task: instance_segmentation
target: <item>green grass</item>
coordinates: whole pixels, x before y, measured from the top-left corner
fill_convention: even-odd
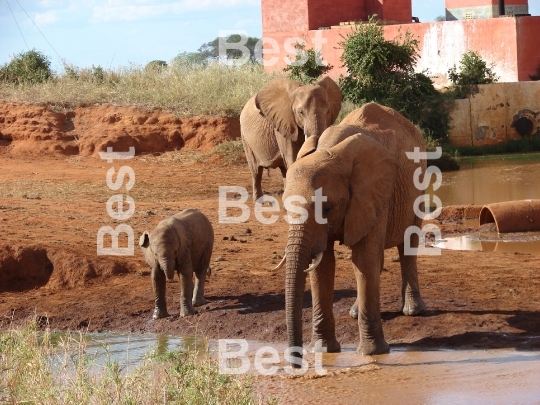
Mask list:
[[[232,376],[219,374],[216,362],[205,356],[177,351],[158,356],[150,356],[136,369],[124,371],[116,361],[108,361],[100,367],[86,350],[84,334],[71,334],[53,343],[54,335],[48,332],[40,332],[35,321],[24,328],[12,328],[0,334],[0,404],[196,404],[255,404],[250,378],[246,376]]]
[[[79,69],[69,66],[66,73],[58,75],[43,83],[21,85],[0,83],[0,99],[11,102],[45,104],[62,110],[97,104],[106,104],[136,106],[148,108],[159,108],[170,111],[179,116],[220,116],[237,117],[247,100],[253,95],[268,81],[277,76],[270,75],[259,65],[246,64],[239,68],[212,64],[206,67],[197,67],[181,65],[172,65],[164,69],[145,69],[141,66],[132,66],[115,70],[100,70],[96,74],[96,69]]]
[[[237,139],[224,142],[217,145],[211,153],[211,155],[216,155],[221,156],[224,161],[226,165],[231,165],[242,164],[246,162],[243,144],[241,139]]]
[[[461,147],[447,146],[444,148],[446,152],[456,157],[490,155],[517,153],[523,153],[540,152],[540,138],[537,137],[532,139],[512,139],[505,143],[501,143],[494,145],[488,145],[480,147],[474,147],[470,146],[466,147]]]

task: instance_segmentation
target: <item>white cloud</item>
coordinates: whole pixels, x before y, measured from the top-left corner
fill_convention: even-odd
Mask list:
[[[58,16],[56,12],[57,11],[47,11],[47,12],[35,14],[37,15],[33,18],[35,22],[38,27],[41,27],[45,25],[54,23],[54,22],[58,21]]]
[[[123,0],[109,0],[106,4],[93,7],[93,20],[106,22],[122,20],[127,21],[133,21],[157,16],[167,14],[182,14],[188,12],[202,10],[212,10],[221,9],[245,5],[246,6],[254,6],[259,4],[259,0],[183,0],[169,3],[153,0],[136,0],[135,2]]]

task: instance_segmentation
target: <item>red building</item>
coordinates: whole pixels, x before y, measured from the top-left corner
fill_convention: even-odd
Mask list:
[[[341,50],[338,44],[354,28],[350,25],[357,21],[366,21],[373,13],[385,21],[385,37],[390,40],[406,30],[411,31],[420,42],[420,58],[416,68],[420,71],[428,68],[438,85],[447,85],[447,70],[458,63],[463,53],[471,50],[476,51],[489,63],[494,63],[494,69],[501,82],[512,82],[530,80],[529,75],[535,74],[540,62],[540,17],[528,16],[528,0],[505,0],[505,17],[498,18],[498,0],[446,0],[446,15],[448,21],[429,23],[413,23],[411,0],[262,0],[263,36],[265,40],[265,61],[273,61],[266,66],[267,70],[281,70],[294,58],[292,44],[300,40],[306,41],[308,49],[313,47],[321,49],[323,59],[334,66],[329,76],[336,77],[347,72],[340,62]]]

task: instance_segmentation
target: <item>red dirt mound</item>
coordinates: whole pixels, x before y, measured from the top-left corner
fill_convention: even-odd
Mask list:
[[[78,287],[84,287],[90,280],[98,278],[105,278],[115,275],[130,272],[126,265],[113,260],[96,257],[89,258],[79,252],[71,251],[40,246],[0,245],[0,292],[23,291],[41,287],[52,290],[68,289]]]
[[[73,111],[62,113],[55,112],[42,106],[0,102],[0,139],[4,144],[9,143],[7,152],[13,157],[19,156],[51,154],[97,156],[99,151],[106,151],[107,147],[112,147],[116,151],[126,150],[130,146],[134,146],[136,154],[165,152],[185,147],[208,151],[221,142],[240,137],[240,128],[238,119],[217,117],[209,118],[179,118],[161,110],[148,111],[140,108],[128,107],[119,107],[107,105],[77,108]]]

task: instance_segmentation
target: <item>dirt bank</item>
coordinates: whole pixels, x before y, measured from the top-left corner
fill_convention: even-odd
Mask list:
[[[98,152],[105,151],[109,146],[118,151],[126,150],[130,146],[135,147],[136,154],[155,153],[177,150],[184,147],[207,151],[223,141],[234,139],[240,136],[239,120],[232,118],[179,118],[169,113],[156,109],[151,111],[141,108],[104,105],[83,107],[63,112],[54,111],[44,106],[30,105],[0,102],[0,145],[4,146],[4,153],[14,157],[58,154],[65,155],[98,156]]]

